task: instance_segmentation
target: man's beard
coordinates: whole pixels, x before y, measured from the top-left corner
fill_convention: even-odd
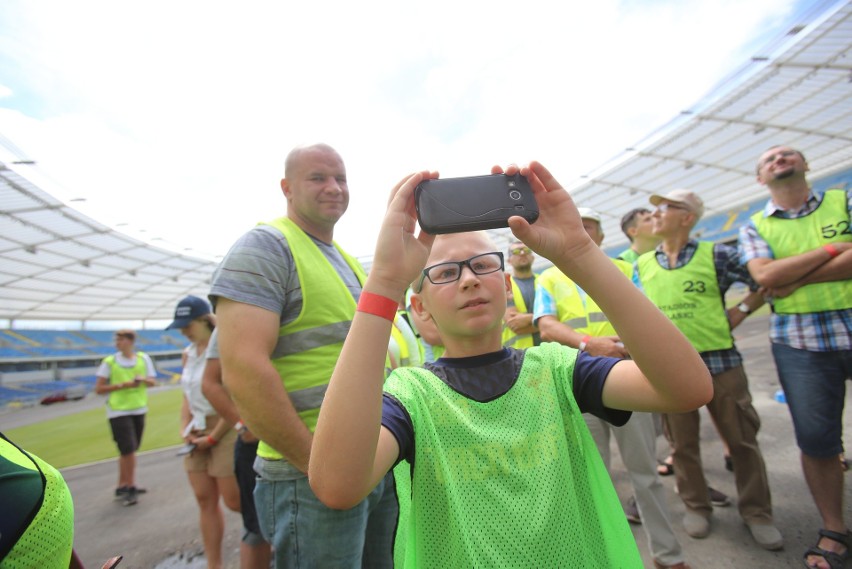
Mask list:
[[[795,168],[791,167],[775,174],[774,179],[777,180],[782,180],[788,178],[792,176],[796,173]]]

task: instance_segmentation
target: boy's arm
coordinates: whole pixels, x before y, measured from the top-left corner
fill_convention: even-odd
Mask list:
[[[362,312],[360,308],[371,294],[384,297],[389,300],[401,298],[408,285],[415,279],[424,266],[434,237],[421,232],[418,237],[413,236],[416,222],[413,197],[414,187],[429,173],[417,173],[400,182],[394,190],[379,236],[373,263],[351,326],[325,395],[315,430],[308,473],[311,486],[318,498],[327,506],[338,509],[348,509],[359,503],[378,483],[397,459],[399,450],[396,440],[381,424],[385,356],[392,324],[392,320],[370,313]]]
[[[509,222],[514,234],[537,253],[550,259],[563,272],[591,296],[607,316],[634,360],[617,363],[609,375],[603,391],[604,404],[612,408],[643,411],[684,412],[705,405],[713,396],[710,373],[698,354],[685,337],[633,284],[591,240],[584,230],[576,208],[568,194],[541,164],[534,162],[521,171],[533,186],[540,211],[540,218],[532,226],[522,217],[512,217]]]

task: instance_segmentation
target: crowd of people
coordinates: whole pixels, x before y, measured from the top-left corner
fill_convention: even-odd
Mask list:
[[[736,508],[758,547],[783,549],[784,539],[774,522],[769,481],[757,436],[761,424],[731,330],[769,300],[771,348],[792,417],[805,480],[822,523],[803,558],[804,566],[837,569],[852,555],[843,503],[842,422],[846,380],[852,377],[852,273],[851,190],[811,191],[804,154],[787,146],[771,147],[757,159],[757,182],[769,188],[770,200],[740,231],[738,247],[696,240],[690,234],[705,211],[701,198],[689,189],[651,195],[649,206],[625,213],[621,224],[631,246],[613,260],[603,254],[601,214],[576,203],[543,165],[495,167],[493,172],[527,177],[541,212],[534,225],[517,216],[508,221],[515,239],[501,252],[483,231],[434,236],[416,230],[414,187],[437,174],[425,171],[406,176],[393,188],[369,275],[334,239],[335,226],[348,207],[349,191],[343,159],[331,146],[320,143],[291,150],[280,185],[287,202],[286,215],[253,228],[236,242],[215,272],[207,301],[190,295],[178,304],[171,328],[179,328],[190,342],[183,355],[181,433],[186,445],[185,468],[199,508],[199,527],[209,568],[222,566],[223,506],[243,514],[242,567],[279,567],[643,567],[629,522],[642,523],[655,567],[688,568],[688,558],[672,527],[660,475],[673,474],[685,511],[682,528],[694,540],[712,533],[714,507],[730,505],[731,499],[708,485],[700,462],[699,409],[705,405],[719,434],[737,486]],[[135,482],[135,457],[144,429],[146,390],[155,375],[149,358],[133,349],[133,331],[116,332],[117,353],[105,359],[98,373],[97,393],[108,395],[107,413],[120,456],[115,498],[132,507],[144,491]],[[610,475],[610,439],[615,439],[634,493],[622,506]],[[725,294],[736,281],[749,291],[728,308]],[[662,432],[670,448],[670,458],[657,462],[657,438]],[[539,275],[532,270],[536,254],[554,263]]]

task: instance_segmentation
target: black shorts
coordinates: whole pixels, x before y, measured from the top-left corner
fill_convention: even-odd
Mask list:
[[[144,429],[145,419],[145,414],[121,416],[109,419],[113,434],[113,438],[117,445],[121,455],[126,455],[133,454],[140,446]]]

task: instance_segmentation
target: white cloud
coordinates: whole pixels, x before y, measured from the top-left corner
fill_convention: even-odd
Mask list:
[[[388,191],[405,172],[423,168],[438,169],[445,175],[484,174],[492,164],[540,159],[565,183],[594,168],[692,104],[734,66],[750,57],[742,48],[793,9],[793,3],[764,0],[733,1],[567,2],[293,3],[151,2],[132,5],[113,2],[32,2],[16,0],[7,4],[3,42],[5,52],[25,72],[0,89],[0,105],[27,113],[0,112],[0,132],[22,148],[72,196],[87,196],[87,212],[107,223],[128,221],[168,240],[213,253],[223,254],[234,239],[257,221],[285,213],[278,185],[285,154],[294,145],[323,139],[338,148],[348,165],[353,205],[335,235],[355,254],[370,254]],[[14,101],[19,88],[36,96],[25,104]]]

